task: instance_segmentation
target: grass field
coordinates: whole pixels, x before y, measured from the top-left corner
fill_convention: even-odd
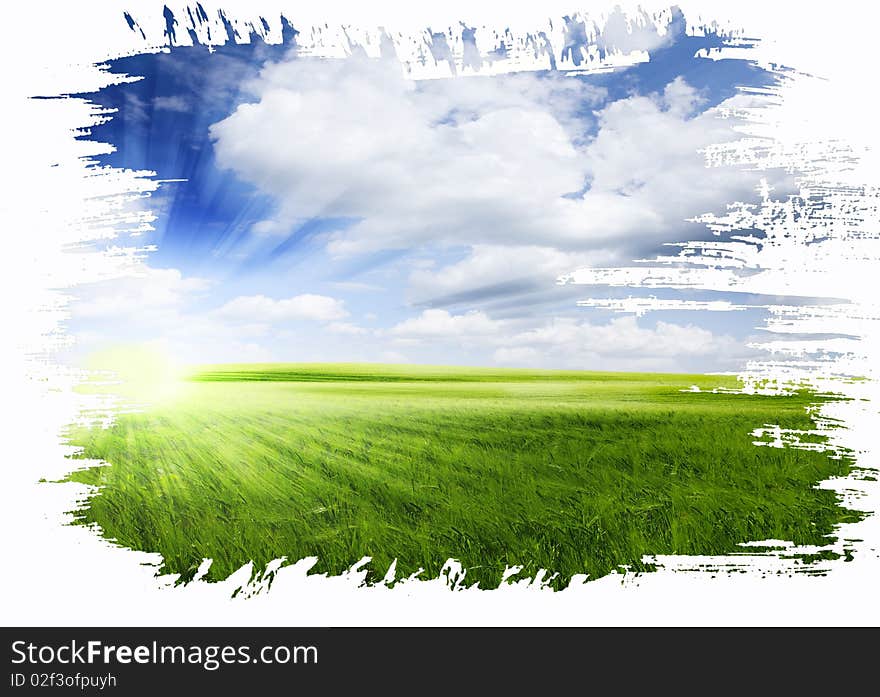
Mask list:
[[[533,371],[402,366],[280,365],[209,366],[187,379],[174,396],[139,413],[120,414],[111,428],[77,427],[69,435],[83,456],[110,463],[73,472],[67,480],[101,487],[75,514],[78,523],[99,524],[105,536],[128,548],[162,553],[163,571],[191,578],[204,557],[214,559],[207,578],[220,581],[252,559],[257,570],[273,559],[318,557],[314,572],[342,573],[364,556],[372,557],[369,580],[380,581],[395,558],[398,579],[424,569],[424,577],[435,577],[448,558],[458,559],[467,570],[466,583],[497,587],[507,566],[521,565],[523,577],[543,569],[559,574],[551,585],[562,588],[575,573],[598,578],[624,566],[643,571],[642,555],[729,553],[748,540],[781,539],[800,544],[827,544],[837,524],[858,519],[861,514],[843,508],[834,492],[814,488],[819,481],[849,472],[851,461],[820,452],[754,446],[750,431],[767,423],[804,430],[814,427],[806,407],[822,399],[805,391],[787,397],[681,391],[691,388],[737,387],[734,378],[715,376]]]

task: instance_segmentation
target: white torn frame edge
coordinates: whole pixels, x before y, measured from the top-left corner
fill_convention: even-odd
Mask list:
[[[146,173],[86,170],[84,160],[96,146],[71,137],[94,116],[78,99],[17,103],[6,125],[17,133],[9,156],[16,169],[9,226],[30,233],[7,238],[7,258],[14,259],[5,276],[7,321],[17,334],[9,356],[8,421],[15,424],[6,454],[17,466],[8,468],[2,507],[6,529],[28,533],[10,536],[7,553],[17,564],[1,576],[4,615],[11,624],[328,624],[483,624],[622,624],[710,622],[734,624],[771,621],[790,623],[877,622],[859,598],[875,587],[878,576],[876,517],[842,530],[841,539],[860,537],[859,561],[822,579],[783,576],[777,584],[760,580],[764,572],[710,582],[705,574],[650,574],[622,583],[614,575],[561,593],[540,593],[541,578],[507,585],[490,594],[471,589],[450,594],[447,587],[459,577],[453,564],[442,578],[358,590],[360,572],[332,578],[308,576],[309,559],[272,571],[273,590],[238,603],[229,597],[251,577],[247,567],[223,583],[172,588],[152,574],[158,555],[121,551],[82,527],[58,527],[76,497],[88,495],[88,488],[38,486],[36,478],[61,476],[71,468],[57,434],[88,404],[70,390],[80,377],[46,359],[53,342],[64,343],[65,286],[129,274],[146,250],[122,245],[100,256],[70,250],[70,245],[151,222],[149,210],[113,206],[122,197],[140,198],[154,186]],[[784,234],[789,223],[762,209],[771,245],[717,246],[730,261],[729,268],[707,258],[692,244],[686,270],[675,257],[641,269],[590,272],[609,285],[643,287],[696,287],[757,293],[835,297],[849,301],[844,312],[781,306],[769,309],[789,327],[859,335],[857,352],[834,363],[843,373],[868,374],[877,363],[877,312],[870,296],[877,253],[876,218],[863,218],[873,173],[861,139],[876,137],[872,118],[836,120],[833,107],[817,119],[815,106],[843,96],[848,110],[859,104],[858,79],[844,80],[855,40],[823,32],[829,44],[823,57],[838,62],[837,81],[793,80],[775,111],[756,115],[756,131],[779,141],[779,157],[813,158],[820,173],[829,160],[845,162],[833,181],[803,183],[832,191],[831,236],[823,236],[822,257]],[[78,13],[58,25],[75,28],[55,35],[46,27],[45,66],[24,62],[16,76],[23,91],[38,84],[43,94],[98,85],[108,78],[89,66],[96,44],[118,54],[136,50],[117,15],[95,12],[87,27]],[[876,414],[877,382],[835,382],[833,389],[844,388],[854,400],[829,404],[822,416],[839,418],[849,426],[829,432],[870,466],[877,458]],[[791,51],[788,63],[801,67],[795,57],[815,57],[816,50],[804,23],[823,28],[823,19],[808,12],[797,23],[757,2],[750,11],[741,5],[742,21]],[[766,362],[749,366],[752,379],[797,380],[829,372],[827,362]],[[734,257],[747,259],[760,272],[746,277],[735,273]],[[843,132],[847,148],[862,159],[831,157]],[[470,13],[450,2],[445,15],[451,24]],[[662,558],[663,567],[696,565],[694,558]],[[876,486],[859,503],[870,511],[878,508]],[[710,221],[721,228],[742,224],[742,210],[733,221]],[[513,9],[497,3],[493,17],[507,17]],[[682,3],[698,9],[712,13],[706,3]],[[804,105],[812,107],[810,122],[803,121]],[[40,8],[36,3],[29,10],[32,25]],[[826,484],[848,490],[851,484],[839,481]],[[64,588],[59,590],[58,569],[64,569]],[[82,41],[89,33],[104,41]]]
[[[328,8],[316,9],[282,3],[263,3],[235,14],[224,10],[224,4],[203,3],[204,13],[195,12],[191,3],[167,3],[173,15],[169,31],[169,20],[161,13],[132,7],[129,16],[133,42],[142,50],[157,50],[170,45],[191,46],[195,42],[212,47],[230,42],[247,43],[258,40],[279,44],[285,30],[295,29],[297,55],[320,58],[342,58],[358,54],[373,58],[395,56],[405,74],[413,79],[430,79],[472,74],[495,75],[517,71],[554,69],[579,73],[605,72],[615,68],[649,60],[648,50],[661,46],[669,39],[669,28],[679,16],[668,5],[648,11],[637,8],[620,9],[616,3],[591,3],[589,11],[567,10],[556,13],[535,11],[518,14],[509,7],[503,14],[511,20],[499,25],[497,12],[488,16],[475,7],[464,8],[455,20],[450,13],[431,19],[430,12],[410,15],[396,7],[393,12],[378,5],[360,21],[342,15],[337,22],[328,18]],[[696,23],[689,27],[694,32],[710,31],[718,27]],[[733,27],[729,32],[732,42],[742,33]]]

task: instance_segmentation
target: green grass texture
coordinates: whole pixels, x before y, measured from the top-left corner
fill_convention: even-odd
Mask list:
[[[859,520],[863,514],[845,508],[835,492],[815,487],[824,479],[848,474],[853,464],[847,454],[753,445],[752,430],[770,424],[805,430],[815,426],[807,407],[828,398],[801,389],[789,395],[751,395],[710,390],[738,387],[734,377],[668,374],[571,372],[372,365],[271,364],[208,366],[188,377],[174,396],[136,413],[120,413],[108,429],[95,424],[71,428],[69,441],[82,449],[76,456],[108,463],[74,471],[65,479],[99,488],[75,513],[76,523],[97,524],[105,537],[122,546],[162,554],[161,572],[191,579],[205,557],[214,560],[205,579],[220,581],[253,560],[255,573],[276,558],[318,557],[312,573],[341,574],[369,555],[367,582],[380,582],[395,559],[398,580],[419,572],[423,578],[436,578],[447,559],[457,559],[466,570],[465,584],[497,588],[507,567],[522,566],[516,578],[533,577],[541,568],[552,574],[551,588],[562,588],[578,573],[595,579],[621,569],[648,571],[644,555],[713,555],[737,551],[739,543],[769,539],[827,546],[839,523]]]

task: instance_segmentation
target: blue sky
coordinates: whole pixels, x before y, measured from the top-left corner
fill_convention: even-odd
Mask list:
[[[616,47],[648,48],[650,61],[603,73],[575,74],[553,69],[499,75],[411,81],[394,57],[327,59],[300,56],[289,26],[283,43],[175,46],[168,52],[135,55],[110,62],[109,70],[141,78],[105,88],[87,98],[114,112],[86,136],[116,147],[99,164],[153,172],[162,185],[144,204],[156,213],[155,228],[137,241],[153,247],[139,276],[82,288],[69,326],[84,351],[122,342],[160,342],[184,361],[324,360],[523,365],[608,369],[730,370],[755,354],[745,344],[762,318],[760,308],[740,312],[660,311],[637,317],[576,305],[584,297],[620,297],[649,292],[558,284],[556,277],[585,266],[625,266],[663,251],[664,243],[712,237],[704,226],[685,219],[757,197],[758,174],[732,166],[706,168],[702,148],[739,138],[737,118],[722,118],[718,108],[736,104],[744,88],[769,88],[779,76],[745,60],[696,57],[698,51],[723,46],[723,38],[686,36],[676,13],[664,36],[616,33]],[[649,294],[695,300],[740,299],[736,294],[653,290]],[[785,173],[762,172],[782,194],[788,184]],[[575,31],[566,49],[577,50]]]

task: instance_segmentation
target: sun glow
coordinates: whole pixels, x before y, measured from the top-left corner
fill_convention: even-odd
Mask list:
[[[189,369],[173,359],[165,349],[153,345],[121,345],[91,354],[84,363],[89,376],[82,388],[92,392],[112,394],[139,404],[152,404],[163,403],[179,397],[186,387],[185,378]]]

